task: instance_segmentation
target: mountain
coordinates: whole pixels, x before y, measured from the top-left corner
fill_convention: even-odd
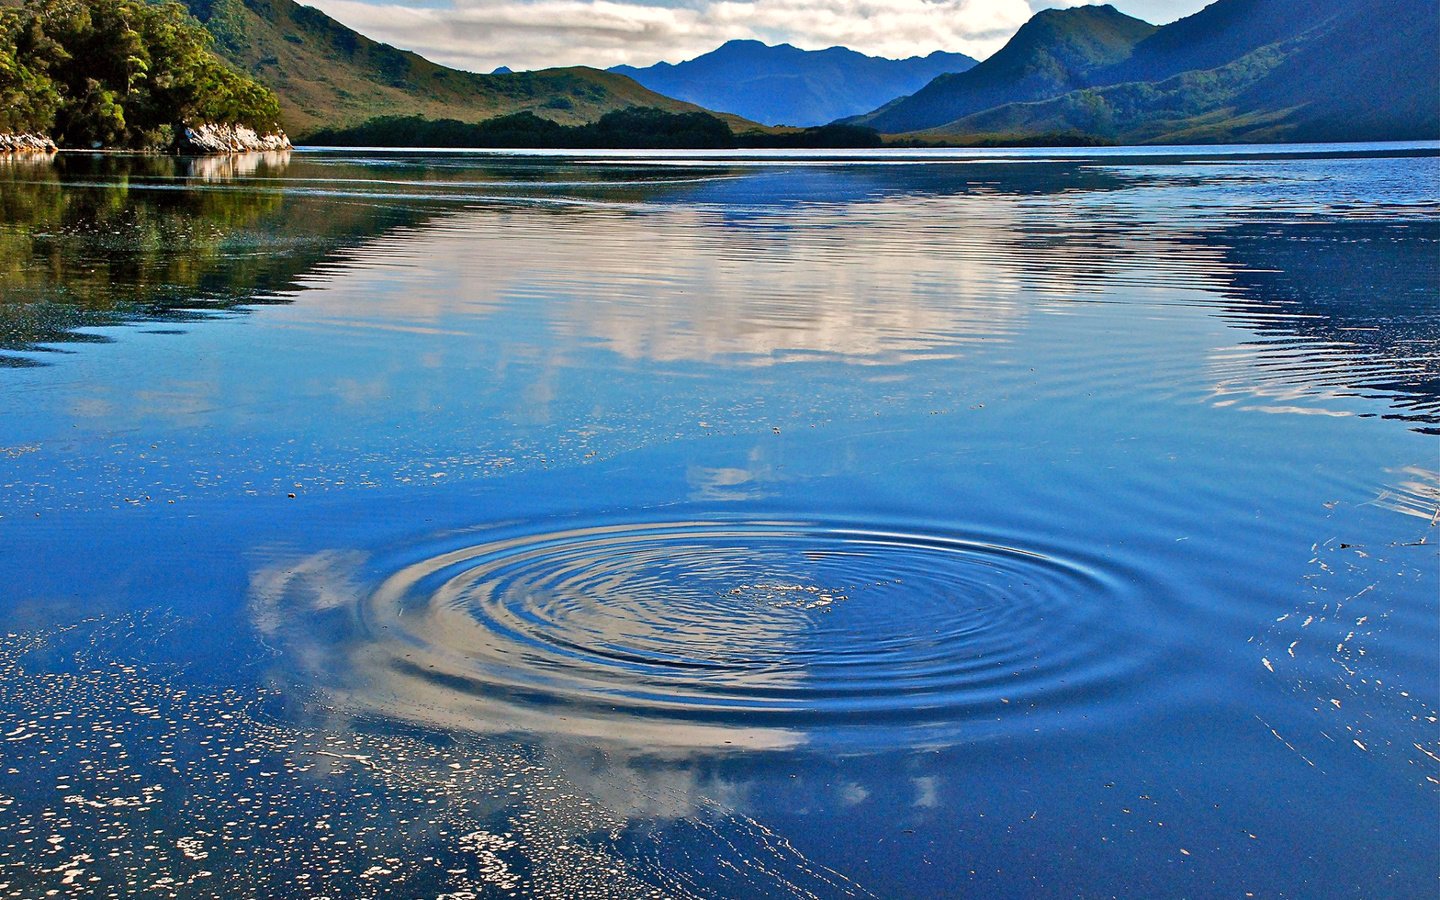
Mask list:
[[[1126,60],[1137,44],[1157,31],[1154,26],[1106,5],[1044,10],[1030,19],[999,52],[964,72],[937,77],[918,91],[850,121],[888,133],[911,132],[938,126],[977,112],[1005,104],[1049,98],[1089,84],[1087,74]]]
[[[818,125],[863,112],[919,88],[941,74],[964,71],[977,64],[965,54],[939,52],[898,60],[867,56],[840,46],[811,52],[786,44],[771,47],[754,40],[733,40],[702,56],[677,64],[663,62],[644,68],[616,66],[607,71],[625,75],[652,90],[712,109],[727,111],[767,125]]]
[[[1090,86],[1036,102],[1004,104],[929,126],[931,134],[948,136],[1001,135],[1012,137],[1078,132],[1122,143],[1185,143],[1419,139],[1440,137],[1440,5],[1431,0],[1329,0],[1321,5],[1305,0],[1220,0],[1198,13],[1163,28],[1136,45],[1130,57],[1090,74]]]
[[[1130,56],[1119,63],[1093,75],[1090,85],[1107,85],[1140,81],[1158,81],[1188,71],[1203,71],[1220,67],[1256,50],[1301,33],[1323,18],[1331,1],[1318,5],[1312,0],[1217,0],[1195,14],[1162,27],[1136,45]]]
[[[216,52],[275,91],[280,100],[282,124],[291,135],[302,138],[319,128],[353,126],[376,116],[420,114],[428,118],[451,118],[469,122],[525,111],[568,125],[594,121],[608,111],[634,107],[652,107],[674,112],[696,111],[696,106],[656,94],[624,76],[584,67],[485,75],[446,68],[414,54],[369,39],[311,7],[288,0],[183,0],[185,6],[216,37]]]

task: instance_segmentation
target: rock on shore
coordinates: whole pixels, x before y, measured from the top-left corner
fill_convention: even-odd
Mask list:
[[[41,134],[23,133],[0,133],[0,154],[37,152],[46,153],[54,153],[57,148],[53,141],[47,136]]]
[[[261,151],[275,151],[292,149],[291,142],[282,130],[267,134],[261,134],[246,126],[205,124],[185,127],[177,143],[179,151],[186,154],[204,154]]]

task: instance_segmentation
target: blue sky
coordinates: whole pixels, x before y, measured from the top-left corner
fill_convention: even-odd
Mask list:
[[[1047,7],[1084,5],[1088,0],[303,0],[369,36],[421,54],[445,65],[485,72],[503,64],[518,69],[571,65],[605,67],[621,63],[647,65],[663,59],[675,62],[699,55],[732,38],[750,38],[814,49],[841,45],[874,55],[901,57],[941,50],[959,51],[981,58],[997,50],[1033,12]],[[1111,0],[1120,10],[1159,24],[1195,12],[1210,0]]]

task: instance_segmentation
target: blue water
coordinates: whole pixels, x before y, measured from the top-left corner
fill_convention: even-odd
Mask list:
[[[1440,443],[1440,147],[1383,146],[858,154],[514,154],[319,152],[203,160],[80,156],[0,165],[0,896],[493,896],[1430,896],[1440,875]]]

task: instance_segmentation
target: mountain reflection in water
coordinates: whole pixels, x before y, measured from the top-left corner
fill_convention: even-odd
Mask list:
[[[1433,260],[1438,238],[1434,220],[1402,208],[1398,222],[1356,217],[1348,196],[1300,214],[1302,221],[1276,222],[1277,206],[1228,205],[1155,207],[1135,203],[1152,184],[1174,188],[1144,167],[1069,161],[826,167],[730,168],[714,160],[692,168],[608,165],[589,169],[558,161],[395,158],[378,178],[372,161],[254,154],[220,158],[112,157],[10,158],[2,163],[6,277],[0,284],[0,350],[54,349],[66,342],[104,340],[86,327],[187,319],[285,301],[332,266],[360,270],[397,228],[413,254],[452,272],[446,292],[488,310],[544,296],[551,329],[564,342],[600,343],[623,356],[659,362],[724,358],[770,364],[821,355],[874,364],[962,351],[969,342],[1006,339],[1034,307],[1019,295],[1079,302],[1134,279],[1210,281],[1241,305],[1218,306],[1215,313],[1258,334],[1240,357],[1227,357],[1216,396],[1231,403],[1236,392],[1266,396],[1373,393],[1392,398],[1392,414],[1425,427],[1436,421]],[[1256,161],[1253,172],[1231,163],[1203,184],[1212,197],[1230,179],[1238,193],[1272,162]],[[577,241],[546,223],[552,215],[604,219]],[[36,364],[44,354],[0,354],[6,365]],[[646,269],[636,271],[629,249],[645,247]]]

